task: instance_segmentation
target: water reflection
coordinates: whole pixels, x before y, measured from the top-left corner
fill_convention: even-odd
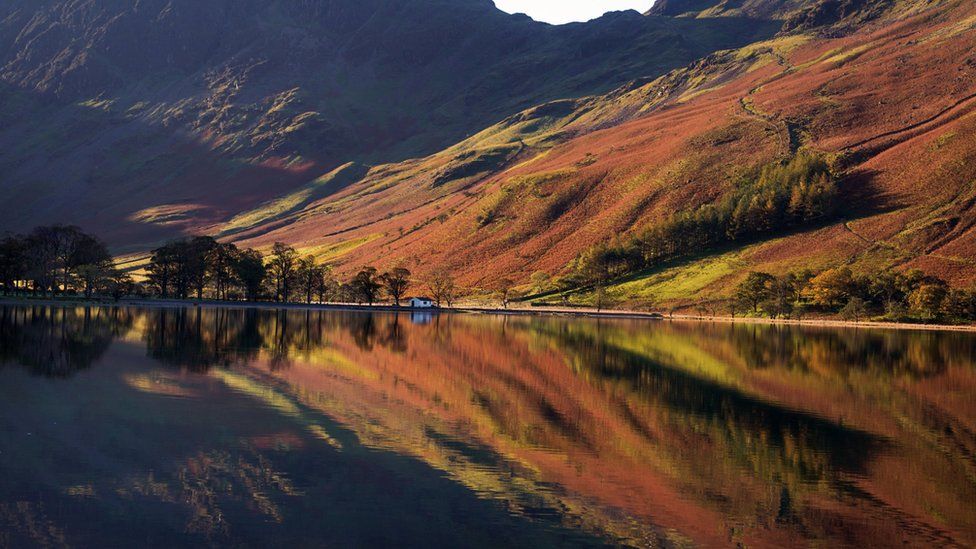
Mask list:
[[[34,538],[28,522],[69,543],[106,541],[137,520],[152,524],[150,545],[186,542],[364,543],[497,545],[503,539],[524,544],[731,545],[974,544],[976,534],[976,339],[970,334],[447,315],[427,316],[248,309],[58,309],[7,307],[0,309],[0,362],[17,366],[0,372],[0,532],[0,546]],[[88,375],[51,384],[20,371],[60,378],[95,364]],[[104,522],[104,515],[124,506],[139,517]],[[54,458],[67,448],[81,459],[69,464]]]
[[[43,307],[0,307],[0,364],[17,364],[40,376],[65,378],[89,367],[102,356],[113,340],[128,331],[132,323],[132,314],[128,311],[116,308],[94,308],[66,309]]]

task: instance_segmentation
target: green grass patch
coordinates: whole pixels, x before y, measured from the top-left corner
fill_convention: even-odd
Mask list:
[[[382,236],[379,234],[372,234],[360,238],[342,241],[339,242],[299,249],[299,252],[305,255],[311,255],[317,258],[321,261],[333,261],[370,242]]]
[[[630,301],[660,302],[681,300],[704,293],[718,281],[747,269],[747,264],[743,259],[743,250],[736,250],[685,264],[667,268],[655,273],[614,284],[607,289],[608,295],[615,299]]]

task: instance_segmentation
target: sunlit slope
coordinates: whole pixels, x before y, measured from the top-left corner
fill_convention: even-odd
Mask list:
[[[721,293],[751,268],[774,272],[849,263],[857,270],[917,266],[962,285],[976,279],[970,256],[974,244],[972,211],[976,120],[971,115],[976,87],[976,10],[967,2],[892,2],[882,14],[860,12],[831,26],[793,32],[740,49],[718,53],[657,79],[635,83],[604,96],[546,104],[510,118],[441,153],[403,163],[373,167],[361,181],[289,215],[284,226],[257,224],[237,236],[251,245],[283,240],[313,251],[355,241],[332,259],[349,271],[364,264],[386,265],[403,260],[419,274],[442,266],[456,271],[465,285],[485,288],[504,275],[525,283],[537,270],[556,276],[586,247],[718,199],[769,163],[787,159],[803,148],[825,153],[841,176],[842,211],[836,220],[686,265],[621,292],[624,296],[668,294],[676,300]]]

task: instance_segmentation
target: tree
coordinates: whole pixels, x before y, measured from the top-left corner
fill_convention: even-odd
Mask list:
[[[61,267],[67,263],[72,251],[70,244],[73,235],[81,233],[76,227],[57,226],[36,227],[27,239],[27,254],[28,276],[32,281],[35,291],[50,291],[52,294],[60,288],[60,273],[64,271]]]
[[[81,234],[73,244],[74,249],[68,263],[69,269],[81,283],[83,292],[86,298],[91,298],[97,287],[102,286],[104,280],[110,276],[113,269],[112,258],[105,244],[93,236]]]
[[[758,312],[759,305],[770,298],[772,283],[776,280],[773,276],[767,273],[759,272],[750,272],[747,276],[737,287],[735,293],[737,299],[751,308],[754,314]]]
[[[540,271],[535,271],[530,278],[530,282],[535,293],[543,293],[550,289],[551,285],[551,278],[546,272]]]
[[[796,279],[796,275],[791,273],[785,276],[775,278],[770,284],[767,302],[763,303],[763,308],[774,318],[781,316],[788,317],[794,309],[798,298]]]
[[[83,293],[86,298],[91,298],[97,287],[101,286],[103,281],[109,277],[111,273],[111,265],[89,264],[81,266],[76,269],[76,276],[81,283]]]
[[[502,278],[497,283],[497,287],[498,295],[503,306],[503,308],[507,309],[509,304],[509,300],[512,294],[514,283],[510,278]]]
[[[298,258],[298,254],[295,249],[281,242],[276,242],[273,246],[271,255],[267,265],[267,272],[274,286],[275,301],[284,302],[288,301],[291,295],[295,281]]]
[[[105,266],[111,263],[111,258],[104,244],[95,237],[85,233],[75,226],[55,225],[36,227],[25,241],[26,246],[24,257],[27,269],[24,275],[31,279],[35,290],[55,292],[68,290],[72,288],[81,268],[85,267],[85,275],[90,277],[93,270],[91,266]]]
[[[890,271],[885,271],[876,274],[870,278],[867,290],[870,298],[876,305],[882,307],[886,310],[891,309],[896,301],[901,301],[905,297],[901,290],[898,275]]]
[[[340,286],[334,275],[332,273],[332,269],[327,266],[321,266],[321,283],[317,289],[320,304],[330,300],[338,299]]]
[[[899,274],[896,279],[898,289],[906,298],[923,284],[926,280],[926,276],[920,269],[911,269]]]
[[[840,314],[844,319],[859,322],[861,318],[865,316],[867,312],[867,307],[865,301],[859,297],[856,296],[849,299],[846,305],[840,310]]]
[[[147,270],[148,273],[147,278],[151,286],[155,288],[158,295],[164,299],[169,298],[169,291],[174,282],[176,276],[176,272],[179,267],[178,263],[176,245],[173,243],[169,243],[154,250]]]
[[[808,287],[813,303],[825,307],[835,307],[849,298],[853,279],[852,271],[847,267],[825,270],[810,280]]]
[[[86,236],[79,227],[73,226],[56,225],[49,227],[42,227],[38,230],[45,233],[54,254],[54,264],[55,270],[52,274],[52,292],[67,290],[74,267],[76,265],[75,258],[81,242]]]
[[[377,277],[377,269],[373,267],[364,267],[358,272],[350,283],[352,291],[358,301],[368,303],[371,307],[378,297],[382,286]]]
[[[316,293],[320,293],[325,284],[324,277],[324,271],[322,267],[318,266],[313,256],[307,256],[299,260],[296,272],[296,278],[298,285],[302,292],[306,303],[311,303]]]
[[[267,275],[267,270],[262,257],[260,253],[252,249],[247,249],[239,253],[234,263],[233,268],[234,274],[244,292],[246,301],[255,301],[260,297]]]
[[[929,283],[924,283],[909,295],[909,303],[912,311],[919,315],[924,319],[931,320],[937,317],[947,296],[947,289],[943,284]]]
[[[395,306],[400,307],[400,302],[411,282],[410,280],[411,272],[402,266],[394,268],[388,272],[383,273],[379,279],[389,295],[393,298]]]
[[[212,282],[215,294],[217,299],[226,300],[229,288],[233,285],[235,278],[235,266],[239,260],[240,252],[234,243],[216,243],[210,250],[206,259],[207,277]]]
[[[17,281],[25,279],[27,275],[27,267],[26,260],[27,246],[24,237],[8,235],[0,239],[0,284],[5,296],[15,289]]]
[[[948,294],[944,302],[943,307],[945,314],[951,318],[959,320],[971,320],[976,319],[976,293],[970,290],[958,289],[952,289]]]
[[[112,296],[115,301],[119,301],[121,298],[132,294],[135,287],[135,285],[130,275],[124,271],[117,269],[112,269],[105,278],[105,282],[107,293]]]
[[[595,289],[594,294],[594,304],[598,313],[608,304],[608,297],[606,289],[606,286],[602,284],[598,284]]]
[[[216,240],[208,236],[198,236],[193,238],[185,244],[186,255],[185,266],[185,274],[189,287],[193,289],[198,300],[203,298],[204,291],[207,284],[209,271],[208,267],[208,263],[212,250],[218,246]]]
[[[440,270],[433,273],[427,283],[427,287],[431,293],[434,300],[439,308],[444,302],[450,307],[452,306],[455,298],[455,283],[449,272],[445,270]]]

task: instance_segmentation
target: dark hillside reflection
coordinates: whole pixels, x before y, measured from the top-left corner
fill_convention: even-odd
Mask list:
[[[61,309],[6,307],[0,309],[2,347],[0,441],[0,459],[0,531],[12,532],[0,544],[42,543],[33,521],[75,543],[97,544],[129,530],[127,520],[153,521],[156,545],[190,542],[233,544],[258,540],[304,544],[393,543],[408,545],[481,544],[587,545],[610,542],[637,545],[972,545],[976,538],[976,339],[971,334],[448,315],[375,314],[265,309]],[[29,373],[61,378],[86,367],[90,374],[45,384]],[[75,464],[58,460],[65,450],[82,457]],[[137,518],[111,513],[125,505]],[[92,528],[104,515],[119,517]]]

